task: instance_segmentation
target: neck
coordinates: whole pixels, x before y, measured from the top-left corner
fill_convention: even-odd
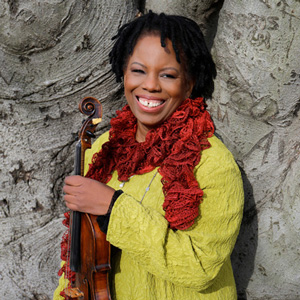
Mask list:
[[[137,131],[136,136],[136,141],[139,143],[141,143],[145,141],[145,136],[143,135],[139,135]]]
[[[136,141],[140,143],[145,141],[146,140],[146,136],[150,129],[146,126],[142,124],[138,121],[137,124],[136,137]]]

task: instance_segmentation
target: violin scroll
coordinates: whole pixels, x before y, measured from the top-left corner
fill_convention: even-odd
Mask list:
[[[91,120],[97,120],[97,124],[101,122],[102,114],[102,106],[100,102],[100,101],[93,97],[84,97],[79,104],[79,109],[81,112],[81,113],[86,115],[90,117],[96,117]]]
[[[94,133],[97,125],[102,121],[102,105],[99,100],[93,97],[84,97],[79,104],[79,109],[81,113],[87,115],[88,117],[84,122],[79,132],[79,141],[81,145],[81,158],[80,173],[76,175],[83,175],[84,169],[84,154],[87,149],[91,148],[91,138],[95,137]]]

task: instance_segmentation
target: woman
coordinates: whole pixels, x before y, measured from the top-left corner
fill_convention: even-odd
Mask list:
[[[111,122],[111,130],[100,137],[86,155],[88,172],[87,177],[71,176],[66,178],[64,188],[66,205],[69,209],[98,215],[100,229],[107,233],[107,240],[115,247],[112,259],[111,286],[112,298],[120,300],[139,299],[143,300],[166,299],[178,300],[209,299],[236,299],[236,290],[231,266],[230,257],[238,233],[242,215],[243,203],[242,183],[238,167],[229,151],[213,134],[214,128],[203,98],[210,98],[213,91],[213,81],[216,72],[214,64],[205,44],[202,33],[196,23],[189,19],[178,16],[157,15],[151,12],[123,26],[118,33],[115,44],[110,54],[112,68],[118,82],[123,78],[125,95],[128,104]]]

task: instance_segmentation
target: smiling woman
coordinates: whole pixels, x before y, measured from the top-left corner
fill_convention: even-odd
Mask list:
[[[137,119],[137,127],[136,138],[138,142],[144,142],[148,131],[152,128],[157,126],[167,119],[177,108],[184,100],[190,96],[193,88],[193,80],[189,79],[185,72],[185,68],[176,60],[176,56],[171,41],[167,38],[165,47],[161,47],[161,40],[159,35],[151,33],[140,38],[137,43],[132,54],[129,59],[124,74],[124,82],[125,96],[132,112]]]
[[[236,292],[230,257],[240,226],[243,207],[243,193],[240,172],[230,152],[214,135],[214,127],[203,97],[209,98],[213,91],[213,80],[216,73],[214,64],[205,44],[203,36],[197,24],[191,20],[180,16],[159,15],[149,12],[120,28],[110,56],[113,71],[118,82],[124,77],[124,91],[128,103],[111,121],[111,129],[96,141],[86,156],[86,177],[72,176],[65,180],[65,200],[68,208],[97,215],[100,228],[107,235],[107,239],[113,247],[110,283],[112,299],[130,300],[135,299],[156,300],[236,299]],[[63,284],[55,292],[54,299],[61,299],[60,292]]]

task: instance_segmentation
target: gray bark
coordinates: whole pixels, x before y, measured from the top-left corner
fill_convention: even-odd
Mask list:
[[[299,112],[300,104],[300,37],[298,33],[300,26],[300,1],[256,1],[247,2],[238,1],[226,1],[221,11],[213,51],[218,68],[218,76],[213,100],[210,105],[218,131],[235,156],[244,174],[246,198],[244,220],[239,239],[233,257],[235,271],[240,294],[251,299],[300,299],[299,266],[299,233],[300,225],[298,217],[300,212],[299,196],[300,178],[300,138],[299,134],[300,124]]]
[[[0,226],[1,230],[0,257],[0,299],[51,299],[58,279],[57,273],[60,265],[60,244],[62,233],[66,230],[61,223],[65,209],[62,199],[62,184],[64,177],[72,172],[75,137],[83,118],[78,110],[78,103],[84,96],[94,96],[102,101],[104,112],[104,119],[98,130],[104,130],[115,110],[121,106],[122,99],[119,95],[120,86],[115,84],[108,61],[108,53],[112,45],[111,38],[122,24],[133,18],[137,12],[137,4],[133,1],[75,1],[48,0],[46,1],[1,1],[0,8],[0,132],[1,137],[0,152]]]
[[[61,236],[65,229],[61,223],[65,209],[62,199],[62,185],[64,177],[72,172],[73,166],[74,140],[82,119],[77,107],[79,100],[85,96],[91,95],[100,99],[104,109],[104,120],[99,126],[99,133],[107,129],[109,120],[122,105],[123,101],[120,85],[115,84],[108,61],[108,53],[112,44],[110,39],[121,25],[134,17],[140,4],[136,1],[72,0],[19,1],[0,2],[0,180],[0,299],[50,299],[58,281],[59,257]],[[243,175],[245,190],[245,213],[240,235],[232,257],[240,299],[255,299],[292,300],[300,298],[299,269],[299,234],[300,146],[299,127],[300,90],[299,35],[296,30],[300,27],[300,0],[214,1],[162,1],[150,0],[145,3],[145,9],[185,15],[193,18],[202,28],[217,65],[218,72],[213,99],[209,101],[209,107],[217,127],[217,132],[235,156]]]

